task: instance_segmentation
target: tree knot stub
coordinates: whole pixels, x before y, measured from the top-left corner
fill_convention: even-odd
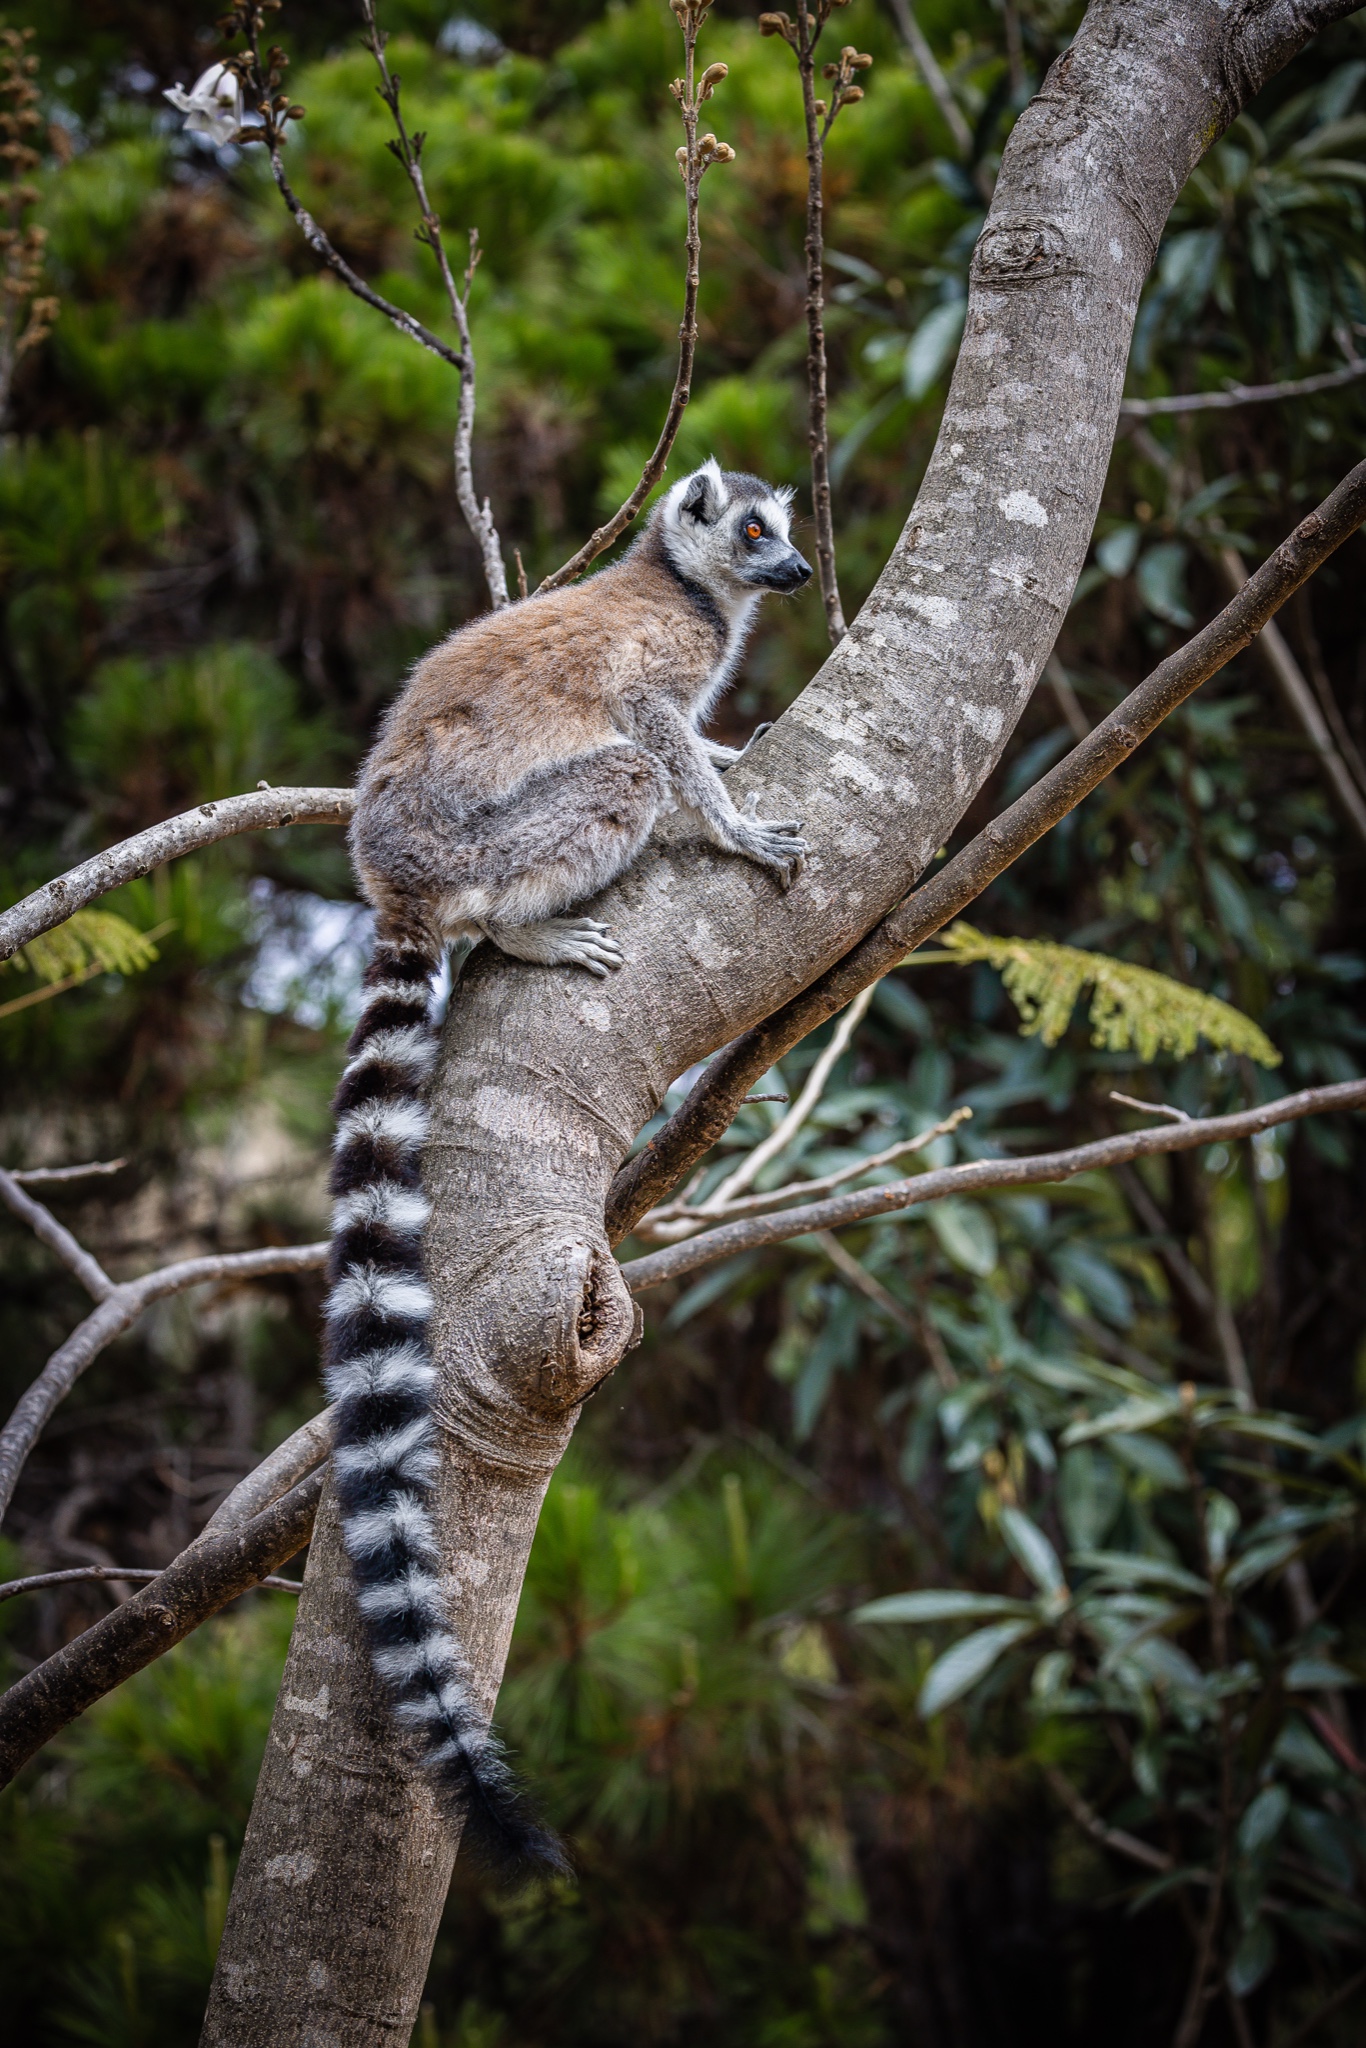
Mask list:
[[[1067,267],[1067,247],[1065,235],[1055,222],[1042,218],[1027,217],[988,224],[975,246],[971,268],[974,279],[985,284],[1026,283],[1055,275]]]

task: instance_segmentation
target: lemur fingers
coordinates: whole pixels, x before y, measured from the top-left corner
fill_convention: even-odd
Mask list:
[[[483,928],[494,944],[513,957],[548,966],[575,965],[601,978],[624,965],[625,953],[606,925],[594,918],[549,918],[521,925],[487,922]]]
[[[751,790],[739,815],[742,825],[736,851],[773,871],[785,890],[799,873],[808,849],[807,843],[801,836],[802,822],[760,819],[757,812],[758,796]]]

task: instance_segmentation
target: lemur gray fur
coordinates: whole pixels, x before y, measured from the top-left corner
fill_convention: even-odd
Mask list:
[[[483,938],[517,959],[608,974],[624,957],[605,924],[573,910],[628,868],[665,814],[678,811],[716,845],[766,867],[786,886],[805,852],[799,825],[736,809],[718,771],[739,756],[698,732],[735,668],[762,592],[797,590],[813,573],[789,540],[789,493],[710,463],[673,486],[624,560],[582,583],[482,616],[423,658],[385,717],[360,777],[350,845],[361,888],[378,916],[374,951],[339,1093],[331,1188],[335,1201],[326,1338],[326,1387],[336,1406],[333,1471],[345,1543],[375,1664],[452,1814],[463,1812],[475,1845],[501,1867],[563,1865],[559,1844],[531,1815],[470,1690],[468,1666],[445,1606],[432,1500],[439,1464],[428,1329],[433,1300],[423,1275],[425,1091],[437,1048],[429,1016],[431,985],[447,940]]]

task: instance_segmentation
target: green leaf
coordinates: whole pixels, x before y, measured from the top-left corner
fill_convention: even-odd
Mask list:
[[[1236,1560],[1225,1576],[1224,1583],[1229,1591],[1241,1590],[1288,1560],[1300,1546],[1300,1539],[1294,1534],[1269,1539],[1253,1545]]]
[[[1032,1620],[1005,1620],[973,1633],[954,1645],[931,1666],[921,1690],[918,1703],[920,1713],[927,1718],[955,1702],[985,1677],[1009,1648],[1033,1632],[1037,1624]]]
[[[1017,1508],[1008,1505],[1000,1513],[1001,1532],[1011,1552],[1042,1593],[1052,1598],[1066,1595],[1068,1589],[1062,1567],[1052,1544],[1035,1522]]]
[[[1110,578],[1124,578],[1132,570],[1142,538],[1143,528],[1137,524],[1126,524],[1115,529],[1095,546],[1095,560]]]
[[[1227,1983],[1235,1997],[1245,1998],[1262,1982],[1274,1963],[1276,1955],[1276,1940],[1266,1920],[1259,1919],[1244,1932],[1227,1971]]]
[[[1173,1397],[1135,1397],[1095,1418],[1070,1425],[1061,1439],[1066,1448],[1101,1436],[1115,1434],[1131,1435],[1136,1432],[1171,1420],[1179,1410],[1178,1400]]]
[[[990,1216],[978,1204],[955,1198],[951,1198],[931,1204],[928,1210],[929,1221],[940,1246],[956,1266],[983,1279],[995,1269],[998,1255],[997,1235]]]
[[[1073,1564],[1102,1574],[1116,1583],[1124,1585],[1153,1585],[1207,1599],[1210,1591],[1208,1584],[1194,1574],[1165,1560],[1127,1552],[1108,1550],[1074,1551],[1071,1560]]]
[[[907,345],[903,365],[903,387],[908,398],[919,399],[930,389],[955,355],[963,332],[967,300],[956,300],[936,306],[919,325]]]
[[[1168,541],[1150,549],[1139,562],[1136,573],[1137,588],[1148,610],[1168,622],[1187,628],[1195,623],[1186,601],[1184,579],[1189,549],[1180,541]]]
[[[1284,1674],[1284,1684],[1287,1691],[1295,1692],[1333,1689],[1361,1684],[1361,1680],[1350,1671],[1324,1657],[1311,1655],[1294,1660]]]
[[[1021,1016],[1023,1035],[1038,1035],[1047,1046],[1059,1042],[1083,989],[1093,987],[1090,1015],[1093,1044],[1106,1051],[1136,1051],[1145,1063],[1164,1050],[1184,1059],[1194,1052],[1201,1037],[1214,1049],[1232,1051],[1272,1068],[1281,1057],[1264,1033],[1245,1015],[1219,999],[1146,968],[1049,941],[991,937],[958,920],[942,938],[947,955],[963,964],[981,960],[997,968]]]
[[[1240,1821],[1237,1838],[1239,1849],[1245,1857],[1255,1857],[1269,1845],[1279,1833],[1290,1810],[1290,1794],[1283,1785],[1274,1783],[1263,1788],[1249,1804]]]
[[[159,958],[156,945],[123,917],[107,911],[82,909],[53,930],[36,937],[12,956],[14,964],[29,968],[46,984],[99,972],[129,974],[140,970]]]
[[[852,1620],[863,1623],[932,1622],[996,1616],[1031,1617],[1033,1612],[1027,1603],[1005,1597],[945,1589],[916,1591],[879,1598],[854,1610]]]

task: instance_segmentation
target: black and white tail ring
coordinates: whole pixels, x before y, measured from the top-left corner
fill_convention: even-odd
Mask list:
[[[472,1845],[501,1870],[565,1867],[561,1846],[531,1813],[471,1690],[469,1669],[446,1608],[433,1509],[440,1454],[432,1407],[436,1377],[428,1343],[432,1298],[423,1271],[422,1234],[430,1209],[421,1187],[421,1159],[427,1133],[426,1089],[437,1050],[429,1015],[432,980],[439,962],[430,950],[380,940],[364,979],[364,1004],[335,1101],[336,1129],[331,1186],[335,1204],[326,1320],[325,1383],[337,1410],[332,1464],[343,1534],[374,1662],[450,1813],[463,1813]]]

